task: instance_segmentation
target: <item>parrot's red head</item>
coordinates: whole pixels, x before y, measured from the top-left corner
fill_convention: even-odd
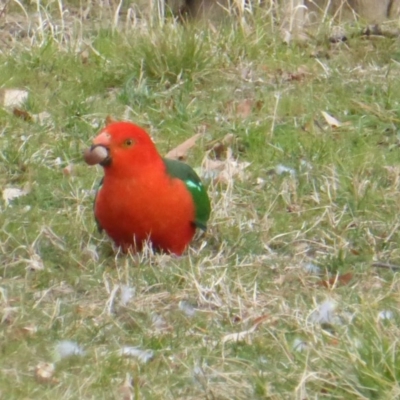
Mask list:
[[[106,169],[121,170],[127,171],[138,166],[142,167],[148,163],[153,163],[161,159],[153,142],[145,130],[129,122],[116,122],[106,126],[93,141],[93,145],[84,154],[85,161],[90,165],[99,164]]]

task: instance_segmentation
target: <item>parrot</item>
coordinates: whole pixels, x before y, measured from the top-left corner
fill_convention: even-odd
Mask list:
[[[205,187],[196,173],[189,165],[183,162],[162,157],[147,132],[140,127],[130,122],[111,122],[95,137],[90,148],[84,150],[84,160],[89,165],[99,165],[103,167],[104,175],[95,196],[94,205],[94,215],[99,231],[104,231],[124,253],[131,251],[136,252],[141,250],[145,242],[149,241],[154,250],[179,255],[183,253],[192,240],[197,228],[206,230],[211,211],[210,201]]]

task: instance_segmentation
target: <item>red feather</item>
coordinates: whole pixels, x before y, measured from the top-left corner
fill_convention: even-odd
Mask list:
[[[191,195],[183,181],[168,175],[162,158],[147,133],[142,129],[130,123],[120,122],[108,125],[93,141],[94,146],[102,146],[108,150],[109,163],[104,162],[104,181],[95,201],[95,216],[101,226],[117,245],[122,247],[124,251],[129,249],[140,250],[144,241],[149,240],[155,248],[180,255],[191,241],[195,232],[195,206]]]

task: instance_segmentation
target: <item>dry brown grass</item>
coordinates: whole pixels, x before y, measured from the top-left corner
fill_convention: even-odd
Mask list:
[[[0,63],[0,85],[3,90],[20,88],[29,92],[28,100],[17,106],[0,109],[0,182],[2,194],[17,195],[0,204],[0,396],[9,399],[39,398],[44,399],[169,399],[396,398],[398,394],[399,280],[397,270],[373,266],[376,261],[400,266],[398,227],[399,196],[398,135],[399,55],[395,39],[351,37],[347,43],[329,45],[327,29],[301,46],[286,46],[267,22],[270,14],[252,17],[220,28],[189,28],[168,21],[163,25],[140,21],[123,5],[100,5],[88,21],[82,18],[86,6],[54,2],[27,6],[14,2],[9,4]],[[152,253],[149,247],[139,254],[123,256],[95,229],[92,212],[93,193],[102,171],[86,167],[81,154],[108,115],[133,120],[148,129],[164,154],[197,132],[202,134],[187,158],[207,182],[213,210],[208,233],[199,236],[183,257]],[[17,22],[18,30],[10,32],[11,15]],[[30,26],[20,6],[33,15]]]

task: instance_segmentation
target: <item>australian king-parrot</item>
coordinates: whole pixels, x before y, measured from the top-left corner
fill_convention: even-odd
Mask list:
[[[105,127],[93,141],[93,145],[84,152],[84,159],[88,165],[100,164],[104,170],[104,175],[95,198],[94,213],[99,230],[104,230],[113,241],[126,252],[130,249],[139,251],[147,239],[154,249],[181,255],[192,239],[197,228],[205,230],[210,214],[210,202],[206,190],[197,174],[187,163],[161,157],[151,139],[144,129],[129,122],[113,122]]]

